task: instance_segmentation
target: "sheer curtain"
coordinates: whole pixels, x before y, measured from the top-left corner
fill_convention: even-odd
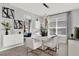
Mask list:
[[[41,21],[37,20],[35,22],[35,34],[36,36],[40,36],[40,22]]]

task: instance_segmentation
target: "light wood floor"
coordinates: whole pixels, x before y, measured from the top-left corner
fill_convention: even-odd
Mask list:
[[[11,49],[1,52],[0,51],[0,56],[27,56],[27,48],[25,46],[21,46],[19,47],[18,47]],[[34,51],[38,54],[39,54],[39,56],[52,56],[50,55],[51,53],[54,57],[55,56],[67,56],[67,44],[65,43],[60,43],[59,46],[58,52],[52,52],[54,53],[50,52],[49,51],[50,54],[46,54],[48,53],[42,52],[44,51],[39,52],[39,50]],[[30,52],[29,51],[28,56],[37,56],[34,52]]]

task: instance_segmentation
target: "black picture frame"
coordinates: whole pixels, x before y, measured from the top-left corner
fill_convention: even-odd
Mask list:
[[[2,7],[2,17],[12,19],[14,19],[14,9],[11,9],[7,7]]]
[[[14,29],[23,29],[24,23],[23,21],[19,20],[14,20]]]

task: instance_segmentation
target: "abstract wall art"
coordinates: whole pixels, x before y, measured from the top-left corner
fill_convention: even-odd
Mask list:
[[[2,7],[2,17],[12,19],[14,19],[14,10],[7,7]]]
[[[24,22],[20,20],[14,20],[14,29],[23,29],[24,25]]]

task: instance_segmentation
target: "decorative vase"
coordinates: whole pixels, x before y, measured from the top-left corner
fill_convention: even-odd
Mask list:
[[[8,35],[8,30],[6,29],[5,35]]]
[[[46,32],[41,32],[41,36],[47,36],[48,33]]]

